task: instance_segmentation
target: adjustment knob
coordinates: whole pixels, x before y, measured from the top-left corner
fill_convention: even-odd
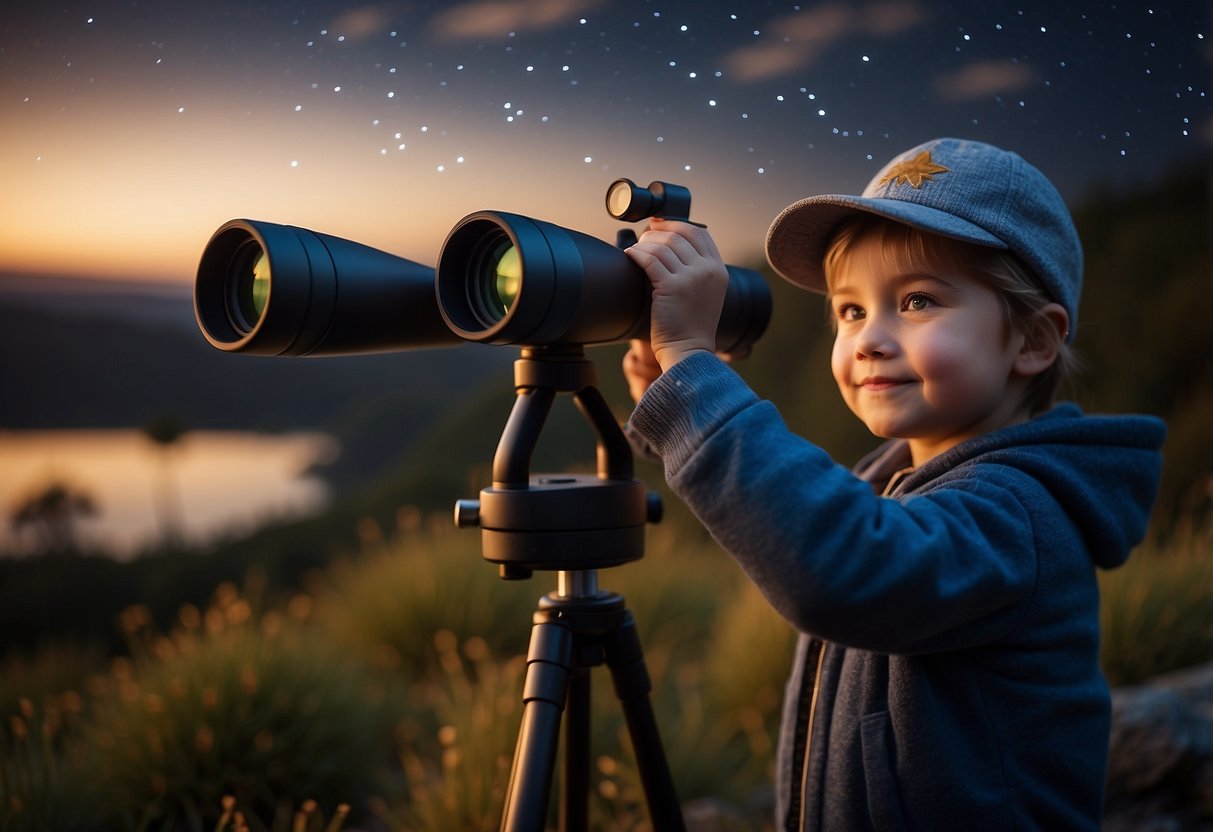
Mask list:
[[[454,510],[454,522],[456,527],[461,528],[469,528],[478,526],[480,519],[480,501],[471,499],[461,499],[456,502]]]

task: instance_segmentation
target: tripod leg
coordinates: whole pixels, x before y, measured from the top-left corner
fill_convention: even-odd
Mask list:
[[[502,832],[542,832],[545,826],[557,753],[561,716],[564,708],[573,658],[573,633],[567,626],[549,621],[534,624],[532,630],[523,695],[523,717],[505,801],[501,825]]]
[[[565,722],[564,775],[559,828],[562,832],[578,832],[589,828],[591,721],[590,673],[588,668],[579,668],[573,671],[569,683]]]
[[[653,828],[659,832],[683,832],[685,825],[671,774],[660,739],[656,720],[649,697],[652,687],[644,662],[642,650],[634,619],[629,610],[625,611],[622,623],[608,635],[605,643],[606,659],[625,718],[639,770]]]

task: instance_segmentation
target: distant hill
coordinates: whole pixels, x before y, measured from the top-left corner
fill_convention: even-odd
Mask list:
[[[430,423],[491,383],[510,388],[513,351],[477,345],[380,355],[309,359],[269,358],[227,354],[210,347],[195,326],[189,290],[133,283],[110,288],[94,281],[7,277],[0,281],[0,429],[139,428],[166,416],[191,429],[266,430],[322,430],[339,435],[345,451],[329,477],[339,482],[365,479],[393,460]]]
[[[181,327],[183,331],[194,331],[196,327],[192,305],[192,286],[178,282],[86,279],[59,275],[29,275],[11,272],[0,272],[0,306],[15,305],[59,313],[78,319],[82,317],[103,317],[155,325],[171,323]]]
[[[133,283],[120,292],[90,291],[90,281],[76,281],[77,291],[68,292],[60,281],[47,292],[5,290],[6,281],[0,280],[0,374],[6,394],[0,398],[0,428],[139,427],[158,416],[173,415],[192,428],[292,429],[328,427],[358,399],[410,397],[422,400],[459,398],[495,370],[508,366],[508,358],[489,348],[474,346],[383,355],[312,359],[284,359],[230,355],[209,346],[193,323],[192,302],[187,294],[173,295],[155,287],[142,292]]]

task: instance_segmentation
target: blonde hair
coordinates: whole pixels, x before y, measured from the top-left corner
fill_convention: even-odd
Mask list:
[[[1013,252],[952,239],[872,214],[862,213],[846,221],[832,237],[824,261],[826,284],[830,286],[846,258],[853,256],[860,241],[875,244],[867,251],[876,251],[876,266],[885,269],[933,271],[952,269],[982,282],[995,292],[1001,300],[1007,327],[1022,334],[1028,345],[1038,348],[1049,347],[1056,349],[1056,358],[1050,367],[1031,379],[1026,395],[1029,411],[1033,416],[1051,407],[1062,383],[1071,381],[1079,368],[1079,359],[1065,337],[1043,316],[1043,307],[1054,302],[1031,271]]]

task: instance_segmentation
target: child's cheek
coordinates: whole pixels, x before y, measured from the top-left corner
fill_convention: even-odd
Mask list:
[[[841,334],[835,337],[831,357],[831,367],[833,376],[841,391],[846,395],[847,390],[851,385],[851,371],[853,356],[853,350],[849,340]]]
[[[939,404],[964,404],[973,393],[983,371],[981,357],[971,339],[955,334],[940,334],[919,344],[916,352],[915,369],[924,382],[928,397]]]

